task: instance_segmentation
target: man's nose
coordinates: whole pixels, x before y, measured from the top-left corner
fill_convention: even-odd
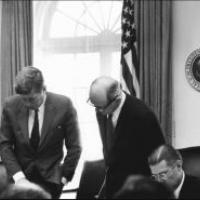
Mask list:
[[[166,181],[160,177],[158,177],[157,180],[158,182],[163,183]]]

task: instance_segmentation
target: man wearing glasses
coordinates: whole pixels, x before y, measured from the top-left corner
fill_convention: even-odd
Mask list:
[[[183,163],[182,157],[180,153],[172,147],[168,145],[163,145],[159,147],[150,155],[148,160],[152,174],[152,178],[164,184],[170,188],[173,192],[176,199],[191,199],[189,198],[196,199],[200,199],[200,181],[198,178],[187,175],[185,173],[182,167]]]
[[[152,111],[141,101],[123,92],[119,83],[119,82],[109,77],[98,77],[92,84],[90,88],[90,93],[88,102],[95,107],[103,145],[104,157],[107,169],[106,171],[105,192],[106,197],[110,198],[120,189],[127,177],[131,174],[137,174],[150,175],[150,171],[147,159],[151,152],[165,142],[158,122]]]

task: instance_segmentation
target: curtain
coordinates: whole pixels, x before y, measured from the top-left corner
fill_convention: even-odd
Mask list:
[[[32,64],[32,2],[29,0],[23,1],[25,0],[3,0],[2,3],[2,14],[1,37],[1,52],[2,56],[1,61],[1,99],[2,103],[6,100],[4,99],[14,93],[14,81],[17,73],[21,68]]]
[[[136,3],[136,17],[138,44],[139,55],[140,75],[141,93],[141,97],[153,110],[157,115],[163,129],[166,140],[170,145],[172,142],[172,77],[171,54],[171,11],[171,1],[163,0],[165,1],[149,0],[137,0]]]

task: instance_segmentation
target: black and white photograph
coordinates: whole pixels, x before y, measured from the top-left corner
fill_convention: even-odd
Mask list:
[[[200,0],[0,0],[0,199],[200,199],[200,64]]]

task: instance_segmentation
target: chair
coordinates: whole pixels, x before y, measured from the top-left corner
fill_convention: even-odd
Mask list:
[[[97,161],[89,161],[85,162],[83,170],[81,177],[80,183],[77,195],[77,199],[94,199],[95,195],[97,195],[103,183],[105,176],[105,165],[103,160],[99,160]]]
[[[179,150],[183,158],[183,168],[186,173],[187,174],[198,177],[200,178],[200,146],[196,146],[198,147],[192,147],[180,149]]]

